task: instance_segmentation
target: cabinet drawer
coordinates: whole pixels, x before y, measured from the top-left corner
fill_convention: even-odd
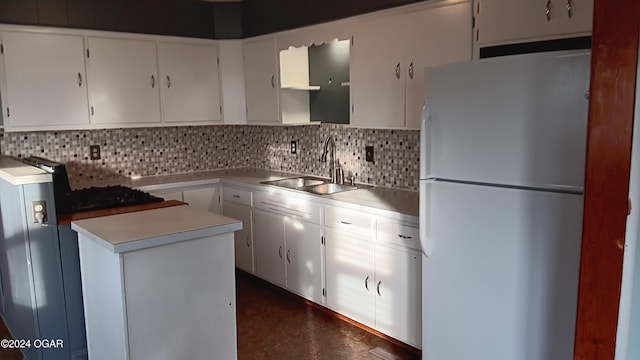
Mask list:
[[[223,200],[245,205],[252,206],[252,192],[229,187],[223,187]]]
[[[321,223],[321,207],[305,199],[278,194],[274,194],[263,192],[254,192],[255,207],[261,209],[282,214],[286,216],[292,216],[300,218],[312,223],[319,224]]]
[[[420,249],[419,234],[419,228],[417,227],[406,225],[390,219],[377,219],[377,233],[376,237],[378,241],[392,243],[405,246],[414,249]]]
[[[375,223],[374,217],[365,213],[361,213],[332,207],[327,207],[325,210],[325,226],[353,233],[367,237],[373,235],[373,230]]]

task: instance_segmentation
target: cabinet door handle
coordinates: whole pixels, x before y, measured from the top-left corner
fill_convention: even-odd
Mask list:
[[[271,80],[271,84],[272,88],[275,88],[275,75],[272,75]]]
[[[365,280],[365,287],[367,291],[369,291],[368,284],[369,276],[367,276]]]
[[[413,62],[411,62],[408,69],[409,78],[412,79],[414,78],[414,66]]]
[[[568,18],[572,18],[572,7],[571,0],[567,0],[567,2],[566,6]]]
[[[405,235],[399,234],[398,233],[398,237],[402,238],[403,239],[412,239],[412,236]]]
[[[350,225],[353,223],[345,221],[340,221],[341,223],[346,225]]]
[[[169,75],[166,76],[167,84],[167,88],[170,88],[171,86],[171,80]]]
[[[401,74],[401,70],[400,63],[398,63],[395,69],[395,74],[397,79],[400,79]]]
[[[380,297],[381,297],[380,289],[381,283],[381,281],[379,281],[377,285],[377,292]]]
[[[155,88],[155,76],[153,75],[151,75],[151,84],[152,88]]]
[[[279,250],[278,254],[279,252],[279,257],[282,258],[283,258],[282,251],[283,250],[282,246],[279,247]]]
[[[288,262],[291,263],[290,254],[290,249],[288,249],[287,252],[286,257]]]
[[[246,237],[246,243],[247,247],[250,247],[250,237],[249,233]]]
[[[81,87],[83,83],[83,80],[82,75],[79,71],[78,74],[78,86]]]
[[[546,5],[545,13],[547,21],[550,21],[551,19],[551,12],[550,8],[551,4],[551,0],[547,0]]]

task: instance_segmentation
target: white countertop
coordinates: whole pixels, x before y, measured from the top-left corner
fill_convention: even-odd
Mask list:
[[[194,209],[186,205],[100,217],[81,220],[72,221],[71,226],[73,230],[117,253],[126,252],[198,238],[217,235],[236,231],[242,229],[242,222],[217,214]]]
[[[0,178],[5,180],[14,185],[20,185],[36,183],[41,183],[52,182],[52,175],[44,171],[33,166],[22,163],[22,162],[6,156],[0,156]]]
[[[256,189],[288,192],[288,194],[297,193],[302,196],[310,196],[321,202],[328,200],[339,201],[346,205],[364,206],[376,210],[399,213],[411,217],[413,221],[417,222],[419,205],[419,193],[415,191],[376,186],[372,188],[354,190],[328,195],[316,195],[301,191],[280,188],[275,186],[261,184],[261,182],[274,180],[303,175],[301,174],[255,168],[235,168],[233,169],[226,169],[143,177],[136,179],[128,179],[116,182],[117,184],[140,188],[144,191],[152,191],[164,188],[169,184],[173,187],[194,186],[225,181],[247,186]],[[88,184],[71,184],[75,187],[109,185],[115,185],[116,183],[112,181],[101,184],[92,183]]]

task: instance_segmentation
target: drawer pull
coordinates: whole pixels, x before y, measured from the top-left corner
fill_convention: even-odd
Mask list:
[[[407,239],[412,239],[412,236],[405,235],[399,234],[398,233],[398,237],[399,237],[406,240]]]
[[[242,196],[234,194],[233,193],[233,197],[235,198],[239,198]]]
[[[369,276],[367,276],[365,280],[365,287],[367,291],[369,291],[368,284]]]
[[[350,225],[353,223],[345,221],[340,221],[341,223],[346,225]]]

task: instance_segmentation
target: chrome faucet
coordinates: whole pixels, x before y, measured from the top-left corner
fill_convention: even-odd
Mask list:
[[[320,158],[320,162],[327,162],[327,155],[330,155],[330,165],[331,183],[338,183],[342,184],[344,181],[343,171],[338,163],[336,167],[336,156],[335,158],[336,145],[333,137],[329,136],[325,143],[324,150]]]

